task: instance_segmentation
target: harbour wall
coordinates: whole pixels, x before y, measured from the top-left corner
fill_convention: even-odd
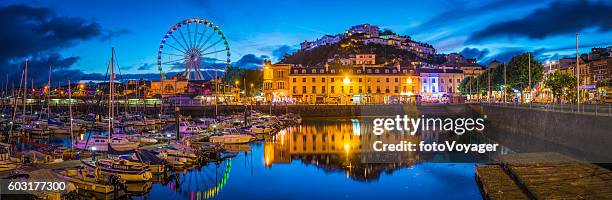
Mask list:
[[[586,161],[598,163],[612,163],[612,121],[612,117],[583,114],[556,112],[521,108],[474,104],[469,106],[475,111],[486,117],[486,125],[487,129],[492,130],[487,134],[505,145],[513,144],[524,152],[545,151],[553,151],[562,153],[572,155]],[[544,142],[535,142],[532,140],[538,140]]]
[[[252,106],[230,105],[217,106],[217,113],[223,114],[232,113],[240,113],[246,110],[256,110],[263,113],[281,114],[290,113],[295,113],[299,114],[303,117],[358,117],[381,116],[390,116],[406,114],[412,116],[426,115],[428,117],[456,117],[476,114],[469,105],[463,104],[426,105],[387,104],[389,105],[271,105],[254,105]],[[185,107],[180,108],[181,114],[185,115],[202,116],[214,116],[215,110],[215,106],[209,106]]]

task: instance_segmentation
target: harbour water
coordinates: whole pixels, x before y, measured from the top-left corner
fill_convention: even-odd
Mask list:
[[[304,119],[301,124],[293,125],[262,141],[237,145],[226,145],[226,149],[234,152],[229,158],[219,162],[208,163],[182,172],[177,172],[167,177],[156,177],[153,182],[128,185],[128,190],[119,194],[88,194],[99,199],[264,199],[373,199],[398,197],[422,199],[480,199],[481,195],[474,177],[476,164],[488,162],[496,156],[509,150],[503,146],[499,151],[482,154],[444,151],[445,152],[405,152],[390,155],[392,159],[381,162],[371,150],[372,141],[381,140],[390,143],[396,143],[403,141],[432,143],[433,142],[456,141],[460,143],[489,143],[488,139],[477,133],[467,133],[461,136],[440,132],[431,133],[421,132],[416,135],[402,134],[384,134],[380,136],[367,135],[372,131],[371,122],[366,118],[353,119],[349,118],[320,118],[316,119]],[[68,146],[70,143],[68,138],[51,137],[37,142]],[[21,148],[31,148],[29,144],[21,143]],[[87,133],[76,139],[87,139]]]
[[[304,120],[301,125],[290,127],[271,138],[239,148],[248,150],[220,163],[213,163],[184,173],[180,173],[163,183],[154,183],[151,189],[145,195],[135,198],[150,199],[282,199],[374,199],[398,197],[422,199],[481,199],[480,193],[474,178],[476,162],[483,162],[487,160],[478,161],[478,155],[469,155],[461,153],[448,155],[428,155],[410,154],[405,160],[394,163],[364,163],[359,159],[363,154],[354,148],[344,148],[348,145],[358,145],[360,137],[355,129],[368,129],[367,125],[355,119],[318,119],[314,120]],[[419,140],[418,136],[409,136],[414,140]]]

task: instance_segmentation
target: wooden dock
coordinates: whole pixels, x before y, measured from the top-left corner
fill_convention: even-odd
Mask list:
[[[524,153],[503,155],[498,158],[499,162],[495,165],[477,166],[477,178],[483,192],[483,196],[487,199],[500,199],[495,195],[500,195],[498,191],[505,193],[515,193],[518,187],[526,197],[532,199],[612,199],[612,171],[593,164],[580,161],[563,155],[558,153],[545,152],[541,153]],[[512,180],[513,184],[507,181]]]
[[[484,198],[495,200],[516,199],[529,199],[526,195],[503,169],[500,165],[485,165],[477,167],[476,178],[479,183],[482,187],[481,188]]]

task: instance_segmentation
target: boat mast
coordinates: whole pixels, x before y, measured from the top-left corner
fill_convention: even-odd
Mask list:
[[[50,102],[51,82],[51,66],[49,66],[48,76],[47,89],[46,99],[47,107],[47,118],[50,118],[50,113],[51,115],[50,108]]]
[[[71,82],[72,81],[68,80],[69,99],[69,108],[70,122],[70,126],[71,144],[71,152],[75,151],[74,150],[74,146],[73,139],[74,138],[73,131],[73,121],[72,104],[72,97]]]
[[[11,137],[13,128],[14,123],[15,124],[17,109],[17,97],[15,94],[15,85],[13,81],[12,86],[11,98],[12,104],[12,116],[10,128],[9,133],[9,137]],[[22,75],[20,80],[20,84],[19,88],[21,88],[22,83],[23,79],[23,73],[24,71],[22,69]],[[18,91],[17,89],[17,93],[20,93],[19,89]]]
[[[136,109],[136,113],[138,113],[139,109],[139,103],[140,99],[139,90],[139,80],[136,80],[136,95],[137,99],[136,106],[135,111]]]
[[[218,117],[218,99],[219,85],[219,81],[217,73],[218,73],[216,69],[215,70],[215,86],[216,84],[215,89],[215,119],[219,118]]]
[[[114,113],[113,104],[113,100],[114,94],[113,96],[114,74],[114,46],[112,49],[110,64],[109,66],[110,70],[110,76],[109,81],[110,79],[109,86],[109,108],[108,113],[109,117],[108,130],[109,131],[108,136],[108,141],[109,143],[111,139],[113,124],[112,126]]]
[[[25,124],[26,109],[26,105],[27,87],[27,80],[28,60],[26,57],[25,61],[24,76],[23,98],[22,99],[23,107],[22,112],[23,110],[22,117],[22,124]]]
[[[34,91],[35,93],[34,87],[34,83],[32,78],[31,80],[31,86],[32,92],[31,96],[34,97]],[[32,103],[30,106],[30,113],[33,115],[34,114],[33,109],[34,105]]]

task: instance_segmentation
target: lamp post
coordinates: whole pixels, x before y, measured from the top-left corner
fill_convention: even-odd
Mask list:
[[[504,74],[503,73],[504,77],[504,84],[503,88],[504,100],[504,104],[508,103],[507,102],[507,96],[506,98],[507,93],[506,86],[507,88],[507,83],[506,74],[507,64],[504,64],[504,72],[503,70]]]
[[[250,85],[250,90],[249,94],[252,96],[255,96],[253,94],[254,90],[253,92],[254,85],[252,82]]]
[[[238,97],[240,97],[240,93],[239,80],[235,80],[235,86],[238,90]],[[236,100],[237,102],[237,99]]]
[[[576,45],[576,67],[577,91],[577,110],[579,113],[580,109],[580,77],[579,64],[579,60],[578,53],[579,55],[578,48],[578,33],[576,33],[576,39],[575,37]]]

